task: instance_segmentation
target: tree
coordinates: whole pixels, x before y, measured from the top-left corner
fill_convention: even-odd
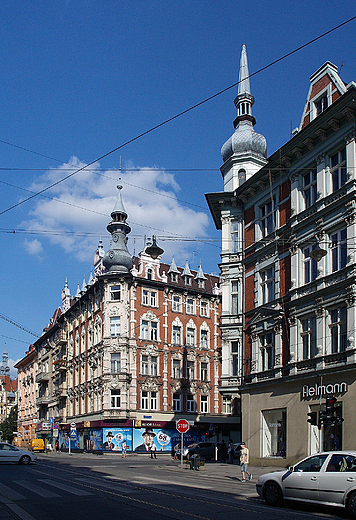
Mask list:
[[[15,405],[11,409],[8,416],[4,421],[0,423],[0,430],[2,433],[2,439],[8,442],[12,442],[14,437],[14,432],[18,431],[17,430],[18,407],[19,406]]]

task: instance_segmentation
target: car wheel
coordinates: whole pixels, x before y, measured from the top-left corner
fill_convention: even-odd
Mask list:
[[[264,488],[264,498],[267,504],[271,506],[277,506],[281,504],[283,498],[282,493],[280,488],[277,483],[271,482],[267,482]]]
[[[26,465],[30,464],[31,460],[30,456],[26,455],[23,455],[20,460],[19,463],[22,464]]]
[[[356,518],[356,492],[354,492],[350,494],[350,495],[347,499],[346,506],[348,514],[353,518]]]

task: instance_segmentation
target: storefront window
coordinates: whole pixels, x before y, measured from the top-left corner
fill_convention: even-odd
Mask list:
[[[262,448],[262,457],[279,457],[286,458],[286,413],[285,409],[278,409],[276,410],[268,410],[262,412],[263,418],[263,429],[262,433],[263,437]]]

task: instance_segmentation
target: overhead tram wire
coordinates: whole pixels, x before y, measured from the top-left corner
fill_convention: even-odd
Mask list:
[[[49,190],[80,172],[90,166],[119,150],[154,131],[197,108],[235,87],[241,82],[238,81],[216,93],[156,125],[141,133],[115,148],[92,161],[88,164],[76,169],[75,171],[29,197],[15,204],[0,212],[0,216]],[[248,78],[254,77],[256,75],[278,63],[306,47],[356,19],[356,15],[298,47],[292,51],[273,61],[248,76]],[[37,152],[32,152],[38,155],[44,155]]]

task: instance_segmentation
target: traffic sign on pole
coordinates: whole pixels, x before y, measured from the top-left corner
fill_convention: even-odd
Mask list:
[[[182,433],[186,433],[189,429],[190,425],[188,421],[185,419],[181,419],[176,422],[176,428],[178,432]]]

